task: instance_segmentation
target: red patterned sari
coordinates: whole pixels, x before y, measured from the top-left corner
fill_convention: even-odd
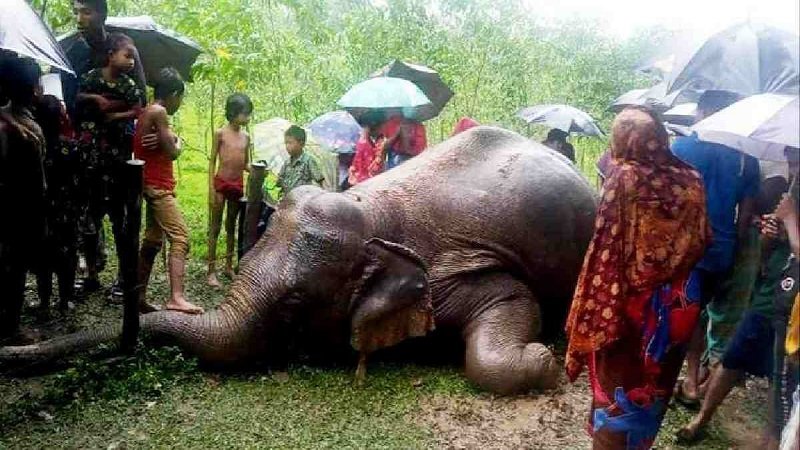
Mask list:
[[[642,109],[632,108],[619,113],[612,126],[612,151],[616,168],[606,181],[596,220],[595,234],[587,252],[567,323],[569,342],[566,365],[568,376],[574,381],[588,363],[593,394],[592,429],[595,448],[632,449],[649,448],[659,428],[663,413],[684,356],[685,349],[699,314],[700,281],[692,269],[703,254],[710,237],[702,181],[696,172],[671,154],[665,129],[657,119]]]
[[[374,139],[365,130],[356,145],[356,152],[348,173],[348,181],[351,186],[358,184],[383,172],[385,164],[385,139],[382,135]]]

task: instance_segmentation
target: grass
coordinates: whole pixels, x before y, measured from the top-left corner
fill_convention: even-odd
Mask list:
[[[163,366],[169,363],[169,354],[162,353],[160,363],[150,362],[139,366],[138,370],[126,372],[127,377],[113,376],[105,385],[137,385],[136,379],[144,372],[153,371],[161,376],[163,384],[172,386],[167,390],[153,390],[149,396],[138,393],[124,394],[125,390],[104,390],[105,397],[87,402],[76,400],[46,414],[37,412],[32,419],[5,427],[0,445],[12,448],[107,448],[110,444],[154,448],[216,448],[221,447],[256,448],[424,448],[431,437],[426,430],[408,420],[408,414],[424,395],[469,391],[462,378],[451,371],[382,365],[372,368],[366,386],[355,388],[351,371],[340,369],[316,369],[297,367],[290,369],[287,378],[262,374],[217,376],[208,374],[162,371]],[[411,381],[421,378],[428,381],[415,388]]]
[[[457,397],[483,396],[466,382],[459,367],[425,367],[413,364],[391,363],[371,363],[365,386],[353,386],[353,367],[313,368],[293,365],[287,373],[216,374],[199,371],[193,361],[185,359],[173,349],[149,350],[140,348],[134,357],[108,362],[80,361],[72,368],[55,374],[25,378],[0,377],[0,449],[81,448],[425,448],[436,446],[432,430],[413,418],[421,402],[434,395]],[[189,107],[175,121],[189,145],[179,164],[178,198],[191,231],[191,251],[187,287],[190,298],[207,308],[220,304],[225,291],[208,289],[204,283],[207,211],[207,168],[202,134],[190,132],[199,129],[200,117]],[[60,334],[120,320],[121,306],[109,303],[103,295],[96,295],[77,305],[66,319],[39,324],[26,314],[26,327],[46,329],[43,334]],[[678,448],[672,442],[672,434],[690,417],[683,409],[670,410],[658,443],[659,448]],[[603,142],[580,140],[575,147],[586,152],[582,166],[589,176],[596,157],[603,148]],[[732,444],[725,427],[715,426],[710,437],[696,448],[727,449]],[[165,269],[158,264],[150,288],[156,302],[167,294]],[[738,402],[745,420],[764,414],[763,401]],[[104,284],[109,285],[114,272],[113,265],[102,275]]]

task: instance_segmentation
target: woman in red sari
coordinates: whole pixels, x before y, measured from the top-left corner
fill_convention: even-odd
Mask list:
[[[567,374],[573,382],[587,365],[593,397],[590,425],[594,449],[649,449],[656,436],[685,354],[685,348],[699,315],[700,278],[691,270],[701,257],[710,238],[702,181],[698,173],[672,155],[668,146],[668,135],[662,123],[647,109],[634,107],[621,111],[612,125],[612,155],[616,168],[606,181],[596,220],[595,234],[587,252],[567,323],[569,342],[566,364]]]
[[[351,187],[377,175],[384,171],[387,142],[386,138],[381,134],[377,125],[363,127],[361,135],[356,145],[356,149],[354,157],[348,173],[348,182]]]

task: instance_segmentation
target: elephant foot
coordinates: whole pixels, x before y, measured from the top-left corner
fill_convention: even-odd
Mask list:
[[[532,390],[541,390],[552,389],[558,386],[561,372],[561,367],[550,350],[542,344],[533,342],[535,327],[531,324],[537,324],[539,320],[538,305],[530,293],[521,296],[516,288],[516,298],[505,301],[483,312],[470,323],[465,331],[467,347],[466,352],[466,375],[472,382],[489,391],[505,395],[522,393]]]

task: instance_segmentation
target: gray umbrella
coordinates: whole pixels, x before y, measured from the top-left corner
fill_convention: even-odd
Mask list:
[[[566,105],[537,105],[520,110],[517,115],[530,124],[543,124],[552,128],[556,128],[569,133],[574,133],[589,136],[603,136],[603,132],[596,125],[593,118],[587,113],[579,109]]]
[[[26,56],[72,74],[74,73],[63,51],[48,28],[25,0],[1,0],[0,5],[0,49],[12,51],[22,56]]]
[[[372,75],[372,77],[377,77],[382,76],[406,79],[417,85],[431,102],[430,106],[423,107],[418,110],[416,118],[421,121],[432,119],[438,115],[452,97],[454,93],[441,78],[439,74],[432,69],[425,66],[413,64],[398,60],[396,60],[391,63]]]
[[[712,89],[733,91],[743,95],[751,95],[765,92],[796,94],[800,86],[800,64],[797,34],[761,24],[748,22],[725,29],[700,44],[694,51],[687,52],[677,58],[674,70],[667,79],[669,93],[688,88],[699,91]]]
[[[627,106],[645,106],[650,108],[657,112],[661,113],[679,104],[696,101],[699,97],[699,93],[686,89],[680,89],[668,94],[666,82],[661,82],[650,88],[640,89],[634,89],[623,94],[614,101],[610,107],[612,111],[619,112]]]
[[[157,80],[159,72],[162,68],[169,66],[174,67],[188,81],[191,77],[191,68],[202,50],[200,46],[192,40],[173,31],[160,26],[150,16],[138,16],[136,17],[109,17],[105,24],[107,31],[123,33],[133,39],[139,53],[148,83],[152,85]],[[75,31],[59,38],[60,43],[67,52],[79,37],[79,32]]]

